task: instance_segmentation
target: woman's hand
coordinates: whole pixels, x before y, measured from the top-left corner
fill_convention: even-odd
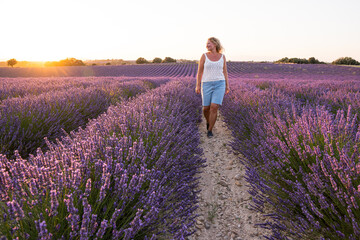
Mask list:
[[[229,86],[226,86],[225,90],[225,94],[227,94],[231,91],[230,90]]]
[[[197,85],[195,89],[195,92],[198,94],[200,94],[200,86]]]

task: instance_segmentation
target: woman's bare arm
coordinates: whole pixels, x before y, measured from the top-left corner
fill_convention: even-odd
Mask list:
[[[204,54],[203,54],[200,59],[198,66],[198,71],[197,76],[196,87],[195,92],[199,94],[200,93],[201,81],[204,69],[204,66],[205,58]]]
[[[227,93],[225,94],[229,93],[230,89],[229,86],[228,75],[226,61],[225,55],[223,55],[224,60],[223,73],[225,77],[226,85],[225,93]]]

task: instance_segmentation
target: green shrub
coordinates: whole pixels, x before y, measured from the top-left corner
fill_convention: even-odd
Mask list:
[[[165,59],[161,62],[166,63],[176,63],[176,60],[170,57],[165,57]]]
[[[140,57],[136,60],[136,64],[145,64],[149,62],[145,59],[146,58]]]
[[[354,59],[350,57],[342,57],[332,62],[332,64],[341,65],[360,65],[360,63]]]
[[[154,58],[152,62],[155,63],[161,63],[162,61],[162,59],[157,57],[155,58]]]
[[[313,57],[311,57],[308,59],[308,63],[311,64],[322,64],[325,62],[321,62],[317,59]]]

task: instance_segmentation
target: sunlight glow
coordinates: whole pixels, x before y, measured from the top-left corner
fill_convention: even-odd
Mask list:
[[[339,57],[350,56],[360,61],[360,31],[356,31],[360,23],[357,11],[360,7],[360,2],[355,0],[345,0],[341,2],[333,0],[324,0],[314,1],[306,0],[299,2],[280,0],[267,1],[263,0],[225,0],[221,2],[213,0],[203,0],[195,1],[185,0],[177,2],[161,0],[145,1],[105,0],[100,2],[92,0],[58,1],[36,0],[32,1],[21,0],[17,1],[0,1],[0,21],[4,23],[0,40],[0,62],[12,58],[30,61],[53,61],[72,57],[84,60],[91,59],[119,59],[134,60],[141,57],[151,60],[156,57],[164,58],[168,56],[178,59],[199,59],[202,53],[206,51],[205,44],[208,37],[214,36],[219,38],[224,45],[227,59],[234,61],[259,61],[263,60],[271,61],[286,57],[308,58],[313,56],[323,61],[331,61]]]

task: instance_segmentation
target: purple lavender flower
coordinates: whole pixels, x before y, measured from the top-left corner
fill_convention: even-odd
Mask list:
[[[91,178],[89,178],[86,183],[86,185],[85,194],[84,194],[87,198],[90,194],[91,190],[91,182],[92,184]]]
[[[57,199],[57,191],[54,189],[50,191],[51,205],[51,215],[56,216],[58,212],[57,213],[57,209],[59,205],[59,203]]]
[[[100,227],[97,233],[96,232],[96,237],[99,239],[101,239],[105,233],[105,229],[106,230],[108,226],[108,222],[107,220],[103,220],[100,225]]]

